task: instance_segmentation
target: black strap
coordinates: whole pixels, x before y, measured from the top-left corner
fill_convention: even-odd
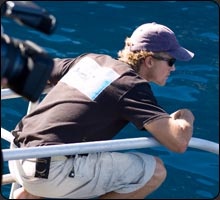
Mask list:
[[[48,179],[50,166],[51,158],[52,157],[46,157],[42,158],[37,158],[36,162],[35,177]],[[74,155],[66,155],[67,158],[73,158],[76,156]],[[74,171],[71,171],[71,177],[74,177]],[[88,154],[79,154],[77,155],[84,156],[88,156]]]
[[[47,179],[49,175],[50,164],[51,158],[52,157],[46,157],[44,158],[37,158],[36,163],[35,177],[42,178],[43,178]]]

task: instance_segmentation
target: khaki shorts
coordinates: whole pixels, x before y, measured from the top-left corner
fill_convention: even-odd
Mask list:
[[[137,152],[122,153],[114,152],[103,152],[101,153],[93,153],[86,156],[76,155],[75,158],[68,158],[64,156],[60,156],[52,158],[51,161],[49,175],[48,179],[38,178],[34,177],[36,164],[36,159],[27,159],[21,163],[22,168],[18,169],[20,178],[25,189],[31,194],[47,198],[72,198],[76,199],[89,198],[94,198],[109,192],[114,191],[118,193],[130,193],[144,186],[150,179],[154,173],[156,162],[153,156],[152,156]],[[20,162],[18,161],[9,161],[10,170],[13,170],[13,162]]]

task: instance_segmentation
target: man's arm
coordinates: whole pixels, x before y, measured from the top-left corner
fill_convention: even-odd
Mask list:
[[[165,146],[172,151],[181,153],[182,152],[183,152],[187,149],[188,145],[193,133],[193,127],[194,117],[191,111],[187,109],[182,109],[170,114],[171,118],[164,118],[153,121],[150,123],[144,125],[145,129],[151,133],[161,144]]]

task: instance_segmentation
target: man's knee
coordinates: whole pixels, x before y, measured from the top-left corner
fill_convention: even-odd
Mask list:
[[[13,195],[13,199],[43,199],[43,197],[36,196],[31,194],[24,189],[24,187],[21,187],[14,191]]]
[[[165,179],[167,174],[167,172],[162,160],[160,158],[156,157],[155,158],[156,162],[156,166],[153,177],[155,177],[158,181],[158,182],[162,183]]]

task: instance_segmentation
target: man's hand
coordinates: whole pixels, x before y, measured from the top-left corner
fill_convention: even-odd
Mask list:
[[[193,125],[194,121],[194,119],[195,119],[193,114],[190,110],[186,109],[181,109],[179,110],[178,110],[170,115],[174,120],[179,119],[183,119],[190,123],[190,125]]]
[[[185,150],[187,149],[188,145],[193,133],[193,127],[194,117],[191,111],[187,109],[180,109],[170,115],[170,118],[163,118],[155,120],[149,123],[144,124],[145,129],[149,131],[158,141],[172,151],[181,153],[186,151]]]

